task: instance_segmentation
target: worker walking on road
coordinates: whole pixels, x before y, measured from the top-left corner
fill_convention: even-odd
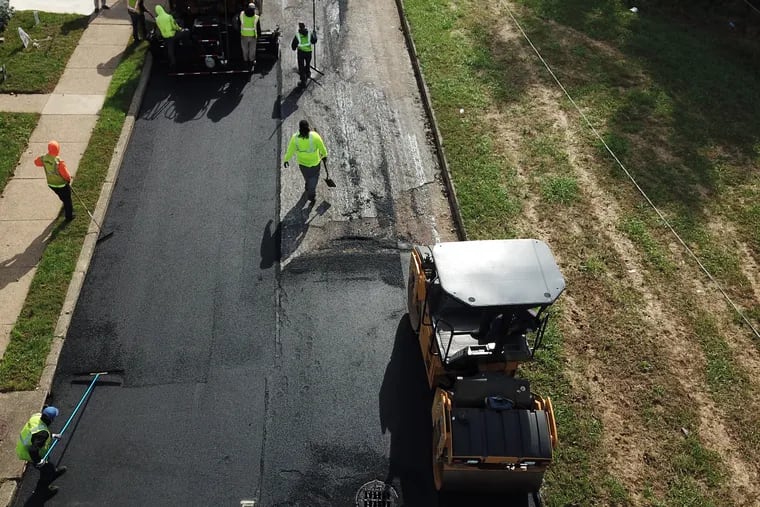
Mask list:
[[[170,67],[173,68],[176,66],[176,58],[175,54],[176,40],[177,33],[181,31],[181,27],[177,23],[173,16],[165,11],[163,7],[158,4],[155,8],[156,15],[155,20],[157,26],[162,36],[165,40]]]
[[[310,32],[306,27],[305,23],[300,22],[298,31],[292,40],[291,47],[297,54],[298,70],[300,78],[299,87],[305,87],[309,78],[311,77],[311,63],[313,50],[313,46],[317,41],[317,36],[315,32]]]
[[[60,438],[59,434],[52,433],[49,427],[58,415],[60,411],[55,407],[49,406],[44,408],[42,412],[33,414],[21,430],[16,448],[16,452],[19,459],[32,463],[39,471],[40,475],[34,494],[41,496],[50,497],[56,494],[58,490],[57,486],[52,486],[51,483],[66,472],[66,467],[55,467],[51,462],[43,460],[54,439]]]
[[[48,153],[36,158],[34,162],[35,165],[44,168],[48,186],[54,191],[63,203],[66,221],[71,221],[74,217],[70,183],[71,177],[67,169],[65,162],[59,158],[60,150],[60,146],[57,141],[51,140],[48,144]]]
[[[256,11],[255,3],[249,3],[245,9],[239,13],[241,41],[243,60],[255,65],[256,57],[257,40],[258,32],[258,26],[260,17]]]
[[[305,184],[305,192],[309,200],[313,204],[316,200],[316,188],[319,180],[320,172],[320,162],[322,162],[327,170],[327,151],[321,136],[317,133],[311,130],[307,120],[301,120],[299,123],[299,132],[294,134],[290,139],[284,159],[284,167],[288,168],[290,160],[295,153]]]
[[[138,32],[142,32],[142,39],[147,38],[147,34],[145,20],[145,11],[144,0],[127,0],[127,10],[131,20],[134,43],[139,42],[141,38]]]

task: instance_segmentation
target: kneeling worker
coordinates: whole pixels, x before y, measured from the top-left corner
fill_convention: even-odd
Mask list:
[[[49,428],[59,413],[57,407],[49,406],[43,409],[41,413],[36,413],[32,415],[21,431],[16,448],[16,452],[19,459],[32,463],[39,471],[40,475],[34,494],[45,497],[49,497],[57,494],[58,488],[50,485],[54,480],[66,472],[66,467],[56,468],[52,463],[43,460],[54,439],[59,439],[60,435],[52,433]]]

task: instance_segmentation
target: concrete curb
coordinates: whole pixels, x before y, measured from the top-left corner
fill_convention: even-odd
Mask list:
[[[41,375],[37,391],[44,393],[43,400],[49,394],[57,364],[78,298],[82,288],[85,276],[89,267],[100,231],[91,221],[75,268],[54,333],[53,341]],[[135,119],[143,99],[152,68],[152,54],[147,52],[139,83],[136,89],[115,148],[97,204],[93,212],[95,219],[102,224],[123,159],[124,153],[134,127]],[[0,485],[0,505],[10,506],[14,499],[18,483],[17,481],[7,480]]]
[[[39,388],[49,393],[58,360],[84,280],[92,258],[100,231],[96,225],[91,221],[72,277],[54,333],[53,341],[40,379]],[[96,221],[101,224],[106,213],[127,145],[134,127],[135,119],[144,96],[152,67],[152,56],[149,51],[146,56],[140,79],[128,111],[107,172],[96,207],[93,212]]]
[[[447,192],[447,197],[457,229],[457,234],[460,240],[467,241],[467,236],[460,210],[459,203],[453,183],[444,150],[442,137],[438,128],[437,121],[431,102],[429,90],[422,72],[416,49],[406,17],[403,0],[395,0],[403,33],[405,38],[407,47],[425,112],[431,128],[437,158],[440,166]]]

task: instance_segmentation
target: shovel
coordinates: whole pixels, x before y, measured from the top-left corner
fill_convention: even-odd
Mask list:
[[[336,183],[331,179],[329,175],[329,171],[326,164],[324,164],[324,165],[326,172],[326,177],[324,181],[329,188],[334,188],[336,187]]]

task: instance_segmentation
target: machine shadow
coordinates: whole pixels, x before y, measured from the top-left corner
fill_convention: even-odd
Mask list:
[[[400,484],[400,495],[405,507],[422,507],[438,505],[437,496],[433,482],[431,457],[432,453],[432,442],[431,409],[433,394],[428,386],[419,345],[407,313],[400,321],[397,328],[390,360],[386,368],[379,395],[379,407],[380,423],[383,434],[387,431],[391,433],[390,457],[389,468],[385,483],[391,483],[397,479]]]
[[[205,117],[216,123],[222,120],[235,110],[244,98],[244,90],[251,78],[251,74],[218,75],[214,76],[196,76],[174,77],[166,75],[164,69],[155,69],[151,76],[151,86],[143,101],[140,118],[147,120],[152,120],[163,116],[178,123],[200,120]],[[257,71],[253,76],[262,75]]]
[[[405,507],[531,507],[539,505],[539,500],[529,493],[511,492],[472,492],[436,491],[433,481],[432,468],[432,427],[431,410],[433,394],[428,385],[419,342],[406,313],[398,324],[390,360],[387,365],[379,395],[379,410],[382,433],[391,432],[390,463],[385,483],[394,483],[395,479],[401,484],[399,493]]]

